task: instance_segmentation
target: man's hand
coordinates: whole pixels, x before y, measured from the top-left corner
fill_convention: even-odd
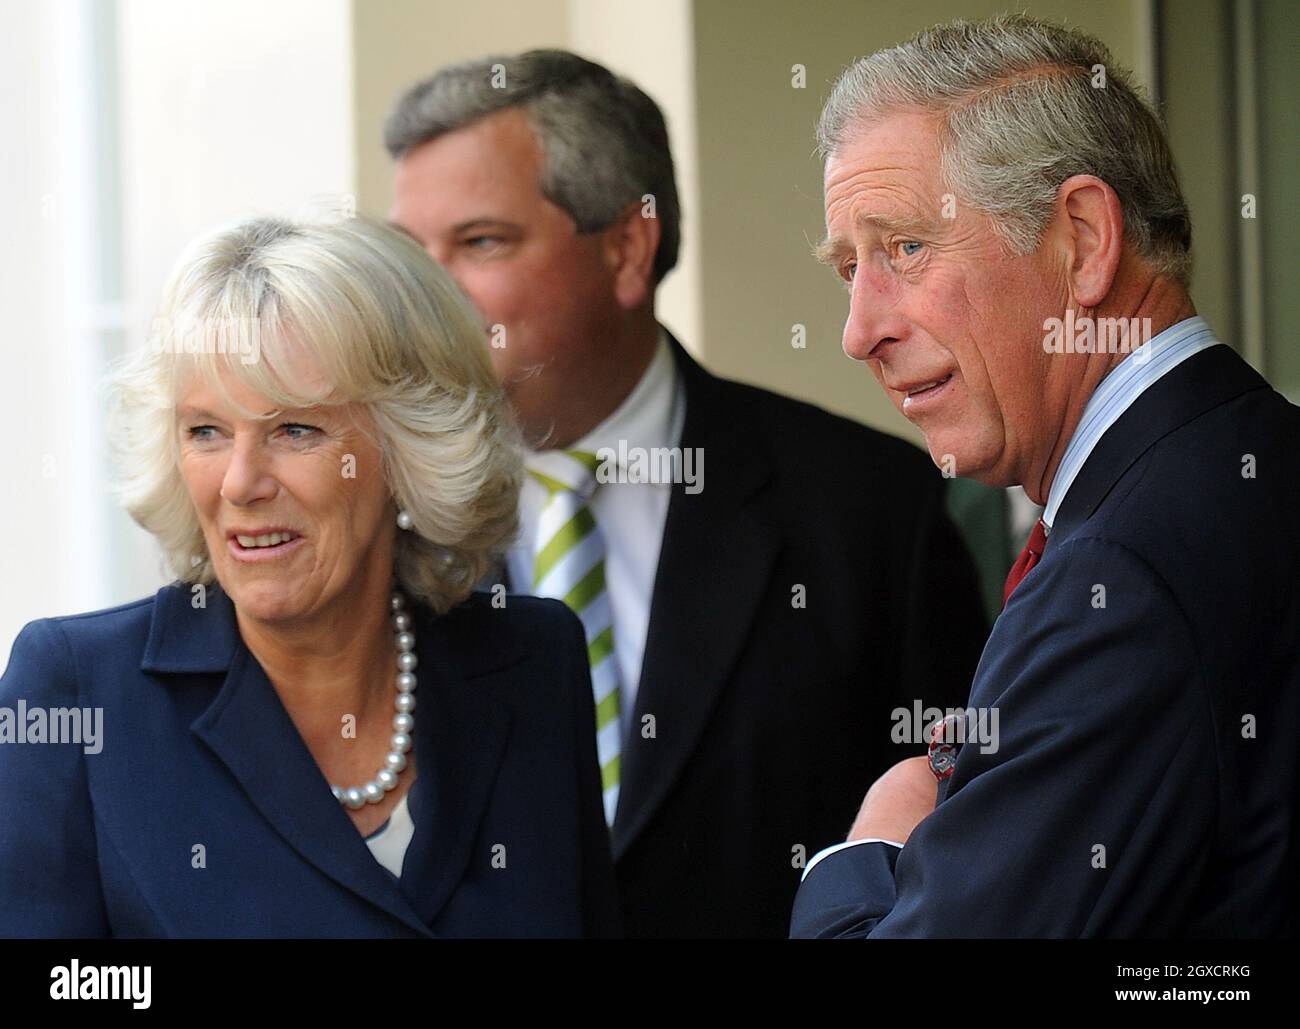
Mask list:
[[[894,765],[875,782],[866,795],[849,834],[848,840],[876,838],[905,843],[916,826],[935,809],[938,784],[925,755],[906,759]]]

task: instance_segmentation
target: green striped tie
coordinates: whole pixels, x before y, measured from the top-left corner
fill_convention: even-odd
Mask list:
[[[594,454],[576,451],[547,451],[529,456],[528,472],[548,490],[549,496],[540,513],[534,553],[533,591],[535,595],[560,599],[578,615],[584,627],[596,709],[596,739],[606,821],[612,826],[619,796],[621,742],[620,711],[620,679],[614,649],[612,617],[605,577],[605,541],[588,506],[596,485],[595,472],[600,460]]]

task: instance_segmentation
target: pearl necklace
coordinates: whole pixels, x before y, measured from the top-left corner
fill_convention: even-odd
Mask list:
[[[398,777],[407,764],[407,755],[413,744],[416,677],[414,673],[417,662],[411,616],[403,610],[405,604],[403,596],[395,591],[391,598],[392,622],[397,653],[397,667],[395,708],[397,712],[392,723],[394,731],[384,763],[373,779],[361,787],[342,788],[336,785],[330,786],[334,797],[348,808],[355,810],[369,804],[378,804],[388,792],[398,786]]]

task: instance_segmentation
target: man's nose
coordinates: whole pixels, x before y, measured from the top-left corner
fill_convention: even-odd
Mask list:
[[[857,361],[864,361],[871,357],[879,358],[883,356],[878,350],[882,345],[902,338],[906,331],[904,320],[897,310],[897,300],[891,283],[882,280],[881,276],[873,276],[868,269],[859,266],[852,283],[849,309],[843,332],[842,347],[846,355]]]
[[[278,489],[278,483],[270,473],[266,453],[258,440],[246,439],[242,440],[236,439],[222,480],[221,495],[225,500],[237,506],[243,506],[274,497]]]

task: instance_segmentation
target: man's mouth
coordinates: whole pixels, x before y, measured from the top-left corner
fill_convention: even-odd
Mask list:
[[[953,375],[950,373],[941,379],[929,382],[907,391],[907,397],[918,397],[928,393],[940,387],[948,382]]]
[[[950,373],[939,379],[915,384],[903,390],[904,394],[900,408],[905,415],[911,416],[941,401],[949,389],[954,374]]]

